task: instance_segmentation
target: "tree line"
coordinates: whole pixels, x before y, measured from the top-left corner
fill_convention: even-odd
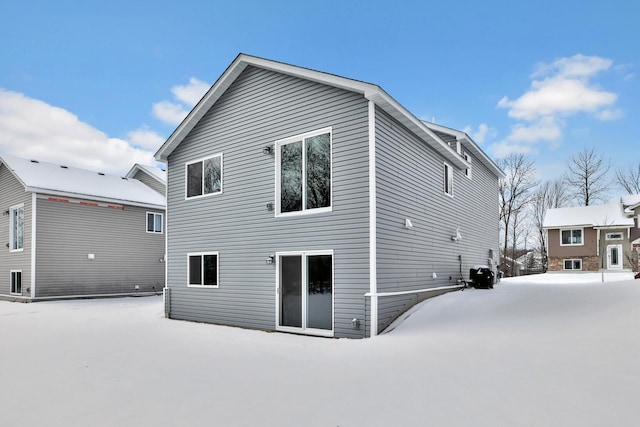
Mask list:
[[[525,154],[515,153],[497,161],[498,166],[504,171],[506,176],[499,182],[499,216],[501,228],[501,270],[508,276],[516,275],[516,259],[526,248],[528,242],[534,241],[542,252],[542,256],[546,261],[546,237],[542,226],[547,209],[574,206],[586,206],[606,202],[611,196],[609,191],[612,185],[616,185],[629,194],[640,194],[640,163],[616,170],[614,176],[610,174],[612,166],[610,160],[591,148],[586,148],[569,157],[565,172],[561,178],[540,181],[536,177],[536,170],[533,160]]]

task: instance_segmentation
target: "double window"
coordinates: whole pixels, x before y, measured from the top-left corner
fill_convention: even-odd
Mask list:
[[[566,270],[582,270],[582,260],[580,259],[566,259],[564,260],[563,261],[563,269]]]
[[[147,212],[146,214],[147,220],[147,224],[146,231],[149,233],[155,233],[162,234],[163,230],[163,214],[157,213]]]
[[[331,211],[332,145],[331,127],[275,142],[276,152],[276,193],[277,214],[290,214]]]
[[[581,228],[579,229],[567,229],[561,230],[561,246],[572,246],[583,245],[583,229]]]
[[[22,294],[22,271],[16,270],[12,270],[11,272],[10,270],[11,277],[10,281],[11,281],[10,293],[13,294]]]
[[[453,172],[452,168],[449,164],[445,163],[444,164],[444,170],[443,174],[444,182],[443,181],[444,187],[444,193],[450,196],[453,196]]]
[[[10,243],[9,245],[10,251],[22,251],[24,246],[24,205],[10,207]]]
[[[192,198],[221,193],[223,180],[223,157],[221,153],[217,155],[202,159],[186,164],[186,198]]]
[[[219,267],[219,256],[218,252],[210,252],[208,253],[194,253],[188,254],[188,287],[219,287]]]

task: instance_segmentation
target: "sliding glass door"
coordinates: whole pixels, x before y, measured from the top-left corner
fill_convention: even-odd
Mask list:
[[[333,253],[329,251],[314,251],[312,252],[282,253],[277,255],[278,273],[277,301],[278,307],[278,329],[296,332],[304,331],[310,333],[324,335],[332,335],[333,329]]]

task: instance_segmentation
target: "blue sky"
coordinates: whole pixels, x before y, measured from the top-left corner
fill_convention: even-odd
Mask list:
[[[459,1],[439,2],[417,1],[190,1],[44,1],[12,2],[0,0],[0,152],[116,173],[125,173],[134,161],[149,164],[155,151],[204,92],[240,52],[272,59],[377,84],[418,117],[467,131],[493,159],[513,151],[533,155],[541,178],[560,176],[566,157],[587,146],[611,158],[615,168],[640,163],[638,152],[640,123],[640,51],[637,24],[640,1]]]

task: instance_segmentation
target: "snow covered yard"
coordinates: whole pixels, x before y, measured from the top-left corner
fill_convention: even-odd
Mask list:
[[[640,415],[637,404],[640,387],[640,280],[623,280],[600,283],[585,275],[571,283],[565,278],[547,274],[542,280],[534,277],[505,280],[493,290],[464,290],[426,301],[391,332],[369,340],[336,340],[238,329],[163,319],[162,297],[67,301],[23,304],[0,302],[0,379],[0,409],[2,426],[170,426],[193,425],[222,426],[598,426],[636,426]]]

